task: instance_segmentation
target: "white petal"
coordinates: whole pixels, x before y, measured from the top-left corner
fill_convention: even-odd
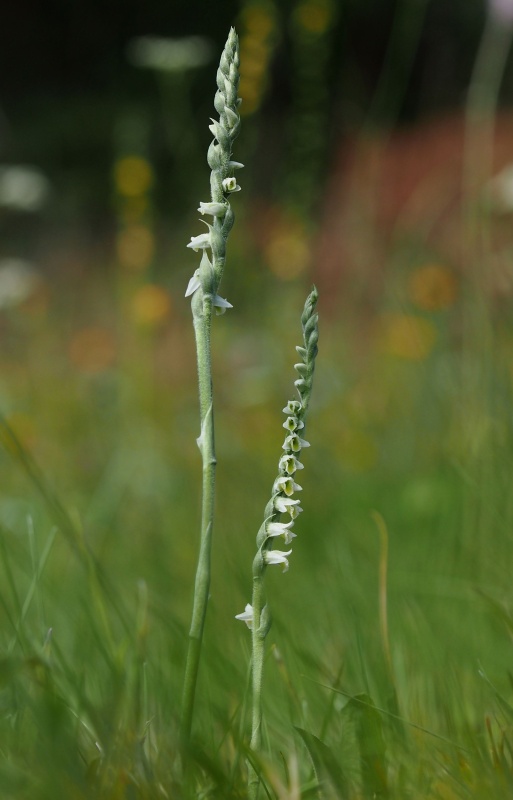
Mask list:
[[[189,281],[185,295],[187,297],[193,294],[201,285],[198,275],[196,271]]]
[[[287,523],[283,523],[277,522],[269,523],[266,528],[266,532],[269,537],[273,537],[283,535],[293,526],[293,519]]]
[[[218,295],[216,295],[213,301],[213,305],[217,307],[224,308],[233,308],[233,305],[228,302],[227,300],[222,298]]]
[[[300,500],[284,497],[280,495],[276,495],[274,499],[274,505],[275,509],[281,513],[291,513],[291,508],[296,505],[299,505]]]
[[[213,202],[200,202],[200,206],[198,210],[202,215],[205,214],[211,215],[217,217],[221,217],[225,215],[227,209],[227,205],[223,203]]]
[[[191,237],[191,241],[186,246],[190,248],[197,252],[198,250],[207,248],[211,248],[210,234],[205,233],[194,237]]]
[[[235,616],[236,619],[240,620],[245,622],[248,628],[252,629],[253,619],[253,609],[251,604],[246,604],[244,612]]]
[[[283,551],[271,550],[264,552],[264,557],[266,564],[271,565],[284,564],[283,572],[287,571],[289,567],[287,556],[288,556],[292,553],[292,549],[284,552]]]

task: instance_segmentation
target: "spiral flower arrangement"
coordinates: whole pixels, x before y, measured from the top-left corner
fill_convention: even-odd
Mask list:
[[[220,117],[209,126],[214,138],[208,149],[207,161],[211,169],[211,201],[200,203],[197,211],[212,218],[211,224],[206,222],[207,231],[192,237],[187,246],[197,252],[202,251],[201,262],[187,285],[186,296],[192,296],[191,304],[196,342],[201,430],[197,441],[203,462],[202,479],[202,510],[201,533],[183,689],[181,727],[182,740],[186,745],[190,738],[204,627],[210,587],[212,535],[213,531],[216,463],[214,435],[212,374],[211,363],[211,338],[212,310],[222,313],[232,305],[217,294],[222,277],[226,258],[226,242],[235,219],[228,197],[240,189],[233,173],[244,165],[231,159],[233,142],[240,130],[238,89],[239,77],[238,37],[232,27],[221,57],[216,79],[218,85],[213,103]]]
[[[281,536],[285,545],[289,545],[296,536],[292,529],[296,519],[302,511],[300,500],[293,496],[303,488],[294,480],[296,472],[304,468],[299,459],[303,448],[309,447],[309,443],[302,437],[305,426],[305,418],[311,397],[316,355],[318,351],[318,315],[315,310],[318,297],[317,291],[314,286],[306,301],[301,319],[303,334],[303,346],[295,347],[301,360],[293,366],[300,377],[294,382],[299,398],[288,401],[283,411],[287,416],[283,425],[286,435],[278,465],[278,474],[274,482],[271,497],[265,509],[263,522],[256,537],[257,552],[253,562],[253,589],[252,604],[247,604],[243,613],[236,615],[237,619],[245,622],[252,632],[252,726],[251,749],[258,753],[261,747],[262,706],[261,702],[264,652],[264,643],[271,624],[271,614],[265,601],[264,578],[267,566],[283,565],[283,572],[288,571],[291,549],[285,551],[274,549],[274,544]],[[249,798],[257,798],[259,778],[254,768],[250,765]],[[281,522],[282,513],[288,515],[288,521]]]

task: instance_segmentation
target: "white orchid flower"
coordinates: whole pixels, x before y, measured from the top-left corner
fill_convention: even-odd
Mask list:
[[[301,402],[296,400],[289,400],[286,406],[283,410],[284,413],[292,415],[297,415],[300,410],[301,410],[302,406]]]
[[[226,177],[222,182],[223,191],[232,193],[240,191],[241,187],[237,183],[235,177]]]
[[[202,215],[207,214],[216,217],[224,217],[226,213],[227,207],[226,203],[212,202],[200,202],[200,206],[198,210]]]
[[[273,522],[268,524],[266,528],[266,532],[269,537],[273,537],[282,536],[284,537],[285,544],[289,544],[296,535],[291,529],[294,523],[292,519],[291,521],[287,523]]]
[[[285,454],[280,458],[279,463],[279,470],[289,475],[293,475],[295,471],[299,470],[304,469],[304,465],[297,459],[291,454]]]
[[[273,501],[274,507],[278,512],[283,513],[291,513],[290,509],[300,504],[300,500],[287,497],[283,497],[282,495],[275,495]]]
[[[275,482],[273,492],[282,492],[289,497],[292,496],[295,491],[301,491],[302,487],[294,481],[292,477],[288,476],[280,476]]]
[[[304,423],[295,416],[289,416],[283,425],[288,431],[293,432],[304,428]]]
[[[283,572],[286,572],[289,568],[289,563],[287,557],[292,553],[292,549],[284,552],[283,551],[273,550],[264,551],[264,560],[267,565],[273,565],[284,564]]]
[[[211,248],[211,244],[210,233],[203,233],[197,236],[191,237],[191,241],[186,246],[197,252],[201,249]]]
[[[284,445],[281,448],[285,450],[289,450],[293,452],[298,452],[302,449],[310,446],[309,442],[300,438],[297,434],[293,433],[285,439]]]
[[[252,629],[253,623],[253,609],[251,604],[246,604],[244,612],[235,616],[235,619],[241,620],[241,621],[245,622],[249,629]]]

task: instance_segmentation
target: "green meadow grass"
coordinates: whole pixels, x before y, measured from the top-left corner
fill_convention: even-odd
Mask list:
[[[180,778],[178,724],[199,523],[200,478],[193,345],[186,305],[177,298],[170,317],[156,330],[131,324],[123,306],[103,300],[103,311],[93,290],[79,321],[72,316],[81,288],[65,285],[50,297],[49,310],[15,309],[5,318],[6,339],[0,358],[0,393],[7,423],[2,426],[0,528],[0,793],[3,798],[245,798],[249,715],[249,632],[233,618],[248,600],[254,544],[282,439],[280,410],[288,396],[302,289],[261,303],[268,324],[257,326],[254,314],[225,316],[214,328],[218,485],[212,585],[193,731],[192,772],[185,784]],[[289,573],[269,571],[267,587],[275,621],[268,638],[262,798],[500,798],[512,793],[513,704],[511,678],[512,440],[511,411],[511,331],[502,319],[486,343],[463,296],[449,311],[424,315],[438,332],[433,348],[417,361],[388,351],[377,333],[362,348],[363,322],[322,319],[316,385],[309,418],[302,514]],[[116,358],[96,372],[70,360],[69,344],[80,328],[93,322],[114,334]],[[450,332],[465,319],[472,336],[463,343]],[[109,288],[98,283],[98,296],[109,297]]]

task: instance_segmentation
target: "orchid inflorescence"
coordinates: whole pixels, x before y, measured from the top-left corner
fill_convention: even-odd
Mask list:
[[[299,459],[302,449],[310,446],[308,442],[301,437],[305,426],[304,420],[310,400],[318,338],[318,315],[315,311],[318,294],[315,286],[309,295],[301,318],[303,331],[304,346],[295,347],[302,361],[293,366],[300,376],[294,383],[300,398],[288,401],[283,411],[287,416],[283,426],[287,432],[282,448],[284,452],[278,463],[278,474],[273,484],[272,495],[264,513],[264,521],[257,535],[257,553],[254,560],[253,569],[254,577],[262,576],[266,566],[273,565],[283,565],[283,573],[289,569],[288,557],[293,552],[271,549],[280,535],[285,545],[289,545],[296,536],[292,529],[296,519],[303,510],[298,499],[294,495],[303,489],[295,480],[295,473],[305,467]],[[245,622],[251,629],[254,619],[254,610],[251,604],[247,604],[244,613],[236,615],[237,619]],[[288,514],[288,520],[284,522],[280,521],[282,514]]]
[[[211,200],[200,203],[197,211],[212,218],[210,223],[206,223],[207,231],[191,238],[188,247],[196,252],[202,251],[201,261],[187,287],[186,296],[192,296],[191,303],[196,345],[200,415],[200,435],[197,440],[202,460],[202,502],[200,546],[197,565],[182,698],[181,735],[184,742],[188,742],[191,734],[197,681],[211,580],[211,555],[214,519],[216,458],[215,451],[211,342],[212,311],[222,313],[232,305],[218,295],[218,291],[226,259],[226,242],[235,219],[228,199],[229,195],[240,190],[233,173],[244,165],[231,160],[233,143],[240,130],[238,89],[239,79],[239,55],[237,34],[231,29],[222,54],[216,76],[217,90],[213,101],[220,120],[213,120],[210,129],[214,137],[209,146],[207,158],[210,169]]]
[[[216,309],[217,313],[222,313],[232,305],[217,294],[223,271],[226,253],[226,240],[234,222],[234,215],[228,200],[229,195],[240,190],[233,173],[244,165],[231,159],[232,145],[240,130],[240,119],[238,110],[241,100],[237,97],[239,78],[239,60],[237,34],[231,29],[225,48],[221,57],[216,79],[218,88],[213,102],[219,115],[219,121],[213,120],[209,128],[215,138],[209,146],[207,160],[211,170],[211,202],[201,202],[198,210],[201,214],[212,217],[212,225],[202,220],[207,227],[208,231],[192,237],[187,246],[195,251],[203,251],[200,265],[189,282],[185,296],[196,295],[197,299],[208,299]],[[211,259],[207,252],[211,252]]]

